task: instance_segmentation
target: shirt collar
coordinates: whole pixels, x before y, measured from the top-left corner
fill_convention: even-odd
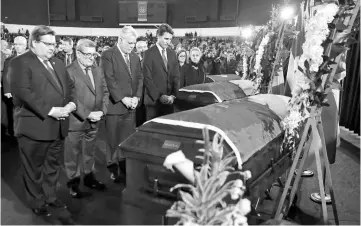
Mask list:
[[[87,67],[86,67],[83,65],[78,61],[78,63],[80,67],[83,71],[85,71]],[[90,67],[91,69],[91,66]]]
[[[161,54],[162,54],[163,49],[157,42],[156,45],[158,48]],[[164,50],[166,50],[165,48]],[[166,54],[166,51],[165,52]]]
[[[126,54],[122,51],[118,45],[117,46],[117,47],[124,58],[127,58],[125,57],[130,55],[131,54]]]

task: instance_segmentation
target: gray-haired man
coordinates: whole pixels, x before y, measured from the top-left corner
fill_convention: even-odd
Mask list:
[[[109,95],[105,80],[104,75],[101,69],[94,65],[96,54],[96,45],[93,41],[86,39],[82,39],[77,42],[76,50],[77,60],[67,67],[67,71],[74,83],[76,92],[76,96],[78,107],[70,116],[69,133],[65,143],[65,168],[69,181],[67,184],[70,190],[71,196],[75,198],[82,198],[89,195],[89,193],[82,192],[79,188],[81,170],[84,174],[84,185],[88,187],[102,191],[107,188],[104,184],[96,180],[93,172],[96,136],[98,131],[99,122],[107,112]]]

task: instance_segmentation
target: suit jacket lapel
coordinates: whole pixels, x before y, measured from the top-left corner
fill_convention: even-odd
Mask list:
[[[136,67],[137,62],[136,62],[138,59],[134,53],[132,53],[128,56],[130,56],[130,62],[131,70],[135,69]],[[131,77],[132,77],[136,74],[131,73]]]
[[[163,67],[163,68],[167,73],[167,70],[166,65],[165,65],[161,54],[159,50],[157,45],[154,45],[154,49],[157,53],[155,54],[159,56],[158,57]]]
[[[171,68],[170,59],[171,51],[168,47],[166,51],[167,51],[167,68],[169,72]]]
[[[126,68],[126,72],[127,71],[129,76],[131,77],[131,72],[130,72],[128,67],[123,56],[118,47],[119,46],[114,46],[116,54],[117,57],[120,62],[122,62],[123,66]]]
[[[98,92],[98,93],[101,92],[102,92],[102,85],[101,76],[99,74],[99,69],[95,68],[97,67],[92,67],[92,71],[94,80],[95,92],[99,91]]]
[[[84,73],[84,72],[77,61],[74,64],[76,72],[76,75],[79,75],[83,80],[88,87],[92,92],[95,96],[95,90],[92,84],[89,76]],[[94,70],[92,70],[93,75],[93,79],[95,77],[94,74]]]
[[[56,81],[55,81],[53,77],[48,70],[44,65],[38,58],[36,54],[31,51],[30,51],[32,54],[36,63],[38,64],[38,68],[40,68],[42,69],[44,74],[48,80],[53,86],[60,94],[64,94],[63,93],[61,89],[63,87],[59,87],[59,86]]]

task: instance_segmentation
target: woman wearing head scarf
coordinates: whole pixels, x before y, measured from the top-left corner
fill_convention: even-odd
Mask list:
[[[205,82],[205,70],[203,64],[199,63],[202,55],[200,49],[196,47],[193,47],[190,51],[190,63],[187,65],[183,67],[185,67],[181,73],[185,73],[180,77],[184,77],[184,83],[183,87],[195,84],[200,84]],[[182,88],[182,83],[181,86]]]

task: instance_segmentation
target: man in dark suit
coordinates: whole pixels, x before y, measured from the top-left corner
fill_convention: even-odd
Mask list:
[[[167,114],[173,113],[173,103],[179,89],[179,80],[180,76],[178,60],[174,51],[168,48],[174,33],[171,27],[167,24],[162,24],[157,31],[157,37],[158,39],[156,45],[155,45],[145,52],[143,62],[144,83],[145,87],[144,102],[146,109],[146,118],[149,120]]]
[[[101,182],[95,179],[94,171],[94,159],[96,147],[96,137],[98,130],[99,122],[107,111],[109,95],[104,76],[102,70],[93,64],[97,55],[96,50],[96,44],[92,41],[88,39],[80,39],[77,44],[76,50],[77,60],[67,67],[67,71],[74,83],[76,92],[77,108],[70,116],[69,134],[65,142],[65,167],[69,181],[67,184],[70,190],[71,196],[75,198],[82,198],[88,195],[79,189],[80,177],[80,173],[84,172],[84,185],[90,188],[102,191],[107,187]]]
[[[21,160],[24,171],[23,178],[25,186],[25,192],[30,206],[35,214],[49,216],[47,209],[48,205],[59,208],[67,208],[56,197],[55,191],[63,159],[61,158],[64,150],[64,140],[68,133],[69,123],[68,117],[71,112],[76,109],[76,100],[74,94],[74,86],[67,73],[64,64],[58,59],[53,57],[54,49],[56,45],[55,36],[55,32],[46,26],[39,26],[34,28],[29,38],[29,51],[13,59],[10,63],[9,74],[14,106],[14,127],[15,135],[18,139]]]
[[[8,71],[10,63],[11,60],[17,56],[18,56],[26,52],[27,42],[26,38],[22,36],[16,36],[14,40],[15,53],[14,55],[7,58],[4,62],[4,67],[3,72],[4,76],[2,77],[3,89],[4,96],[6,97],[5,101],[6,105],[6,108],[8,116],[8,131],[9,135],[13,136],[13,107],[11,90],[10,85],[10,78],[8,75]]]
[[[138,56],[132,51],[136,43],[137,32],[130,26],[125,26],[121,30],[117,45],[103,52],[100,63],[103,70],[110,95],[108,109],[106,117],[106,127],[109,147],[107,153],[107,158],[108,168],[111,174],[111,178],[117,183],[121,182],[125,175],[125,160],[117,147],[122,142],[135,131],[135,110],[138,105],[142,95],[143,83],[143,78],[140,60]]]
[[[56,54],[57,59],[58,58],[67,66],[69,65],[76,60],[76,55],[74,49],[74,44],[72,39],[68,37],[65,37],[62,41],[61,39],[62,50]]]

